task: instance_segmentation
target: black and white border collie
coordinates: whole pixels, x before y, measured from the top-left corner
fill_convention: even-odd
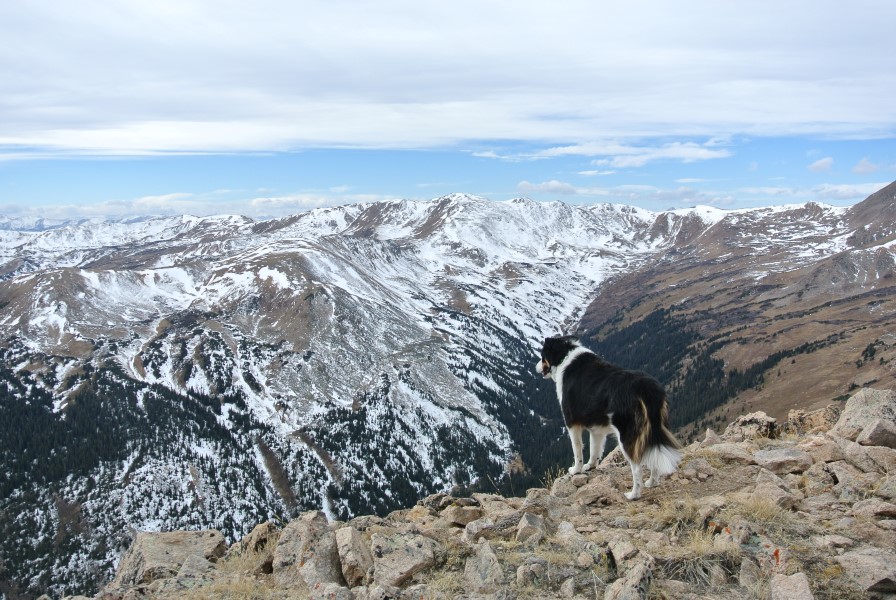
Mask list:
[[[632,490],[624,495],[630,500],[640,499],[642,488],[642,464],[650,468],[650,477],[644,485],[651,487],[660,484],[662,476],[675,472],[681,459],[680,446],[668,428],[668,405],[663,386],[653,378],[641,372],[623,370],[604,361],[597,354],[582,346],[576,336],[547,337],[535,371],[555,381],[558,398],[571,441],[575,461],[568,473],[573,474],[592,469],[602,457],[606,436],[613,433],[619,441],[622,452],[631,467],[633,482]],[[583,464],[583,429],[590,432],[590,460]]]

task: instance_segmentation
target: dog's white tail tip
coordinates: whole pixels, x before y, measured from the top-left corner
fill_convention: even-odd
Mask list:
[[[677,449],[664,445],[658,446],[651,446],[647,451],[643,460],[643,464],[649,468],[651,473],[661,477],[675,472],[682,458],[681,454]]]

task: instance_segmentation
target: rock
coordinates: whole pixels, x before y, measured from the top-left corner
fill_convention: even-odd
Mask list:
[[[444,509],[440,516],[451,524],[464,527],[471,522],[482,517],[482,511],[480,507],[476,506],[461,506],[454,504]]]
[[[197,555],[188,555],[177,574],[177,579],[188,579],[195,580],[204,579],[216,566],[206,559]]]
[[[484,541],[477,546],[475,554],[466,560],[464,572],[464,579],[472,591],[481,593],[494,591],[498,587],[504,584],[504,576],[497,557],[488,541]]]
[[[563,521],[557,528],[555,535],[556,540],[569,548],[577,551],[585,546],[587,540],[583,535],[578,532],[573,524],[567,521]]]
[[[839,461],[827,465],[830,471],[837,482],[834,486],[833,490],[836,495],[843,500],[852,500],[865,497],[868,491],[874,487],[880,478],[877,474],[864,473],[846,461]]]
[[[140,531],[119,565],[115,577],[106,590],[121,590],[141,584],[147,584],[160,579],[175,577],[190,556],[195,556],[204,560],[215,560],[224,555],[226,548],[223,535],[217,530],[189,531],[181,531],[157,533]]]
[[[467,524],[463,533],[463,539],[467,542],[474,542],[484,537],[487,538],[494,537],[495,522],[490,517],[484,517],[475,520]]]
[[[807,412],[801,409],[793,410],[789,410],[788,419],[784,427],[786,431],[799,434],[811,432],[824,432],[830,430],[836,423],[841,413],[841,408],[833,403],[823,408],[813,411]]]
[[[750,414],[740,416],[732,423],[728,426],[721,437],[724,441],[735,442],[750,440],[758,438],[773,438],[776,436],[777,424],[777,419],[768,416],[764,411],[758,411]]]
[[[254,555],[258,558],[253,562],[252,570],[253,574],[271,574],[273,567],[273,555],[280,532],[280,528],[272,520],[258,525],[246,536],[236,544],[235,551],[242,555]]]
[[[896,425],[896,393],[891,390],[876,390],[869,388],[864,388],[851,397],[847,402],[836,425],[828,432],[832,435],[855,441],[866,427],[876,421],[881,419]]]
[[[554,480],[551,490],[552,495],[562,498],[568,497],[574,494],[579,489],[573,484],[571,476],[565,475]]]
[[[331,582],[344,587],[345,581],[342,574],[335,534],[330,528],[325,514],[320,511],[311,511],[303,514],[286,525],[281,532],[273,557],[272,570],[276,581],[282,586],[304,584],[309,590],[319,586],[323,587]]]
[[[890,448],[896,448],[896,424],[880,419],[876,419],[867,425],[857,437],[856,442],[864,446],[882,446]]]
[[[335,583],[328,583],[311,590],[310,596],[310,600],[355,600],[351,590],[345,587]]]
[[[879,485],[875,491],[875,494],[880,497],[890,500],[896,499],[896,477],[888,477]]]
[[[544,519],[540,516],[528,513],[525,513],[519,521],[515,540],[521,543],[532,545],[538,544],[545,536],[545,532]]]
[[[868,457],[877,465],[879,471],[885,473],[892,473],[896,472],[896,449],[882,446],[870,446],[864,448]]]
[[[609,543],[608,548],[616,564],[619,565],[632,558],[639,552],[630,539],[620,536],[615,538]]]
[[[896,554],[873,547],[863,547],[835,557],[835,559],[858,585],[865,591],[871,593],[896,593]]]
[[[575,596],[575,592],[576,586],[574,577],[570,577],[564,581],[561,585],[559,590],[559,594],[561,598],[572,598]]]
[[[832,534],[830,535],[824,535],[813,539],[813,541],[817,546],[825,548],[849,548],[855,545],[855,542],[850,538],[840,535]]]
[[[701,447],[706,447],[714,445],[722,442],[721,438],[715,431],[711,429],[706,429],[705,436],[703,442],[701,442]]]
[[[876,499],[870,499],[856,502],[852,508],[852,514],[858,517],[871,518],[879,517],[884,518],[891,518],[896,517],[896,505]]]
[[[431,567],[435,564],[435,556],[438,546],[434,540],[417,534],[405,534],[385,535],[374,532],[371,537],[371,552],[373,559],[373,579],[374,583],[390,586],[400,586],[407,581],[414,575]]]
[[[725,442],[708,447],[703,450],[703,454],[711,459],[714,458],[727,463],[731,463],[747,465],[755,464],[754,454],[759,448],[754,444],[741,442],[737,443],[729,442]]]
[[[624,498],[622,494],[613,484],[609,477],[603,476],[594,478],[585,485],[581,487],[572,495],[572,499],[582,505],[606,505],[624,503]]]
[[[843,438],[834,438],[840,448],[845,460],[865,473],[872,473],[877,472],[878,468],[877,463],[869,456],[867,447],[861,445],[856,442]]]
[[[337,550],[340,561],[342,574],[348,586],[352,588],[364,583],[369,571],[373,566],[373,558],[368,545],[361,534],[351,526],[346,526],[335,531]]]
[[[777,574],[772,577],[770,588],[771,600],[814,600],[814,596],[811,592],[807,576],[802,572],[798,572],[792,575]]]
[[[839,447],[839,445],[830,438],[822,435],[813,435],[802,440],[797,444],[796,448],[810,454],[814,463],[826,463],[845,459]]]
[[[763,575],[760,567],[757,561],[749,556],[743,556],[741,563],[738,578],[738,582],[740,586],[752,591],[758,592],[760,587]]]
[[[648,564],[642,562],[635,565],[626,572],[625,576],[618,579],[607,589],[604,596],[604,600],[647,600],[648,594],[653,576],[652,570]]]
[[[792,491],[780,477],[765,469],[761,469],[757,477],[757,484],[755,490],[750,494],[750,498],[755,501],[770,501],[783,509],[789,509],[794,507],[800,500]]]
[[[807,452],[794,448],[782,447],[759,451],[754,454],[754,459],[758,465],[776,474],[797,473],[802,473],[813,465],[813,459]]]

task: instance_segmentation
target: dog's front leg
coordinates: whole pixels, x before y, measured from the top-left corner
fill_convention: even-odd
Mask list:
[[[581,473],[583,469],[583,445],[582,434],[583,428],[577,425],[568,426],[568,431],[571,441],[574,457],[574,465],[568,469],[570,474],[574,474]]]

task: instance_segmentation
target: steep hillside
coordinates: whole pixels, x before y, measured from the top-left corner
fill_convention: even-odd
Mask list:
[[[760,409],[782,419],[792,407],[812,408],[847,395],[852,389],[872,384],[890,388],[896,379],[896,187],[894,183],[852,208],[834,209],[813,205],[731,212],[686,242],[657,253],[645,266],[606,281],[582,318],[581,332],[609,359],[662,375],[679,403],[677,425],[699,420],[692,432],[745,410]],[[665,341],[664,352],[656,353],[657,340]]]

